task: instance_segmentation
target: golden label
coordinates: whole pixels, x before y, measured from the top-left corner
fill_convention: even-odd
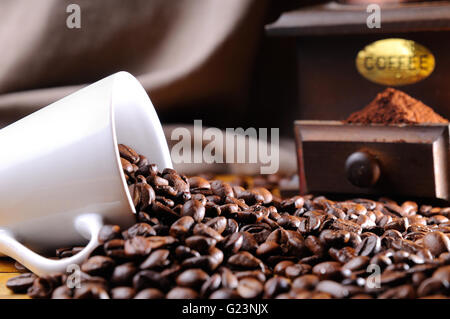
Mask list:
[[[395,38],[385,39],[374,42],[368,45],[358,53],[356,60],[356,66],[359,73],[364,77],[374,83],[391,86],[398,86],[416,83],[426,78],[433,72],[435,65],[435,60],[433,54],[425,47],[411,40]]]

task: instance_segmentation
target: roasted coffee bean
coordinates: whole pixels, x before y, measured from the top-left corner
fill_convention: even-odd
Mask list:
[[[340,279],[341,265],[339,262],[330,261],[328,262],[323,262],[318,264],[313,267],[312,272],[322,280],[331,279],[329,280],[336,279]]]
[[[205,208],[200,201],[196,200],[188,200],[183,206],[181,213],[182,216],[190,216],[197,222],[201,222],[203,219],[205,215]]]
[[[304,203],[304,199],[303,198],[299,196],[296,196],[289,199],[285,200],[281,202],[280,207],[281,211],[291,212],[292,213],[296,210],[303,207]]]
[[[154,288],[146,288],[148,289],[144,289],[137,293],[134,297],[134,299],[163,299],[165,296],[163,292],[158,289]]]
[[[151,207],[151,210],[155,215],[162,223],[170,225],[177,220],[180,216],[173,211],[170,207],[164,205],[157,201],[154,201]]]
[[[271,241],[261,244],[258,248],[257,247],[256,254],[260,257],[264,257],[276,255],[277,255],[283,252],[282,251],[281,247],[278,243]]]
[[[350,232],[343,230],[323,230],[320,234],[319,240],[326,246],[341,247],[349,243],[350,239]]]
[[[135,294],[135,290],[133,288],[129,287],[116,287],[112,289],[111,290],[111,298],[114,299],[131,299],[133,298]]]
[[[111,273],[115,263],[114,260],[109,257],[103,256],[93,256],[83,263],[81,267],[81,270],[86,273],[93,276],[105,276]]]
[[[343,285],[334,281],[329,280],[325,280],[318,283],[315,288],[316,290],[317,291],[329,294],[335,298],[346,298],[351,296],[352,295],[363,292],[362,291],[362,289],[356,286]]]
[[[149,254],[152,248],[149,241],[148,241],[146,237],[138,236],[137,236],[126,240],[124,244],[124,251],[126,256],[132,258],[136,257],[145,256]]]
[[[33,273],[25,273],[18,276],[8,279],[6,286],[10,289],[15,293],[22,293],[26,292],[29,287],[31,287],[36,277]]]
[[[238,233],[233,233],[227,236],[224,240],[220,245],[224,251],[225,251],[232,254],[237,253],[241,248],[243,243],[244,237],[241,232],[236,232]]]
[[[232,266],[237,268],[252,269],[259,267],[262,263],[261,260],[260,260],[248,252],[244,251],[233,255],[228,259],[228,263]]]
[[[191,230],[191,229],[195,223],[194,219],[190,216],[183,216],[171,225],[169,232],[170,235],[174,237],[182,239],[188,236]]]
[[[205,223],[208,226],[215,230],[217,233],[222,234],[225,230],[227,226],[227,220],[226,218],[221,216],[222,217],[216,217],[209,220]]]
[[[110,299],[110,297],[107,291],[103,285],[96,283],[84,283],[86,284],[82,284],[80,288],[74,289],[74,299]]]
[[[169,258],[170,252],[169,250],[165,249],[159,249],[155,251],[154,251],[148,256],[146,260],[141,263],[140,268],[141,269],[159,269],[168,266],[171,262]]]
[[[199,297],[198,293],[194,290],[190,288],[180,287],[175,287],[168,292],[166,296],[167,299],[196,299]]]
[[[155,200],[156,197],[155,192],[152,187],[149,184],[145,183],[136,183],[138,184],[133,184],[129,186],[129,190],[131,197],[133,201],[133,205],[139,210],[143,210],[150,206]]]
[[[120,159],[121,161],[121,165],[126,176],[128,175],[126,174],[132,174],[134,171],[133,165],[127,160],[121,157]]]
[[[220,274],[216,273],[207,279],[203,284],[200,291],[202,297],[207,297],[212,293],[220,288],[222,281],[222,277]]]
[[[194,190],[207,190],[211,189],[211,186],[209,182],[204,178],[197,176],[196,176],[188,179],[191,191]]]
[[[293,216],[287,213],[284,214],[283,214],[277,219],[277,223],[282,227],[286,229],[296,230],[299,227],[302,220],[299,217]]]
[[[130,147],[123,144],[118,144],[118,146],[120,157],[121,157],[132,163],[136,164],[140,160],[140,156]]]
[[[310,290],[314,289],[319,282],[320,282],[319,277],[315,276],[317,275],[308,274],[296,278],[292,283],[292,287],[296,290]]]
[[[53,291],[51,297],[53,299],[72,299],[73,295],[73,290],[68,287],[64,285],[58,287],[54,290]]]
[[[433,232],[427,233],[423,239],[423,243],[425,248],[429,249],[431,253],[435,256],[437,256],[445,252],[450,252],[450,239],[444,233],[437,231]]]
[[[210,183],[211,189],[214,195],[215,195],[219,196],[223,198],[228,196],[229,197],[234,197],[234,193],[232,187],[227,183],[220,181],[217,180]]]
[[[209,237],[214,239],[218,242],[222,241],[224,238],[216,231],[212,228],[204,224],[200,223],[198,224],[196,224],[193,229],[193,234],[196,235]]]
[[[238,293],[235,290],[224,288],[217,290],[210,295],[209,298],[210,299],[237,299],[240,297]]]
[[[318,238],[312,235],[311,235],[306,238],[305,242],[305,246],[315,255],[320,256],[324,255],[325,251],[324,243],[322,241]],[[327,241],[328,243],[329,237],[323,239],[323,240],[326,244]]]
[[[285,274],[288,278],[293,279],[306,274],[310,272],[312,268],[310,265],[306,264],[293,264],[295,265],[288,266],[285,270]]]
[[[331,248],[328,251],[329,256],[334,260],[339,262],[341,263],[345,263],[347,262],[356,256],[355,251],[353,248],[347,246],[341,249]]]
[[[136,266],[132,262],[128,262],[117,266],[115,267],[111,276],[111,282],[116,285],[120,286],[121,285],[125,286],[126,285],[130,285],[132,281],[133,276],[135,275],[138,270]]]
[[[355,253],[359,256],[370,256],[375,254],[379,252],[381,248],[381,241],[379,237],[375,235],[371,235],[363,239],[361,243],[355,248]]]
[[[426,279],[421,283],[417,289],[417,294],[420,298],[421,297],[442,293],[446,290],[446,284],[448,287],[448,282],[446,283],[436,278],[432,277],[427,279]]]
[[[32,285],[28,288],[27,293],[30,297],[39,299],[46,298],[50,298],[53,290],[61,284],[61,278],[56,276],[42,276],[44,277],[35,278]]]
[[[133,237],[140,236],[147,237],[156,235],[156,232],[153,227],[146,223],[137,223],[132,226],[122,233],[123,238],[125,239],[129,239]]]
[[[247,299],[251,299],[259,297],[262,293],[264,288],[263,284],[258,280],[250,277],[251,278],[244,278],[240,280],[238,285],[237,288],[237,293],[243,298]]]
[[[203,284],[209,277],[207,273],[200,269],[188,269],[183,272],[179,275],[177,276],[176,281],[177,285],[184,287],[195,288],[193,289],[200,288]]]
[[[273,298],[282,293],[285,292],[289,291],[291,287],[290,282],[287,278],[281,276],[277,276],[270,279],[265,283],[264,288],[264,297],[269,298]]]
[[[200,252],[201,253],[206,253],[208,252],[210,248],[214,247],[217,241],[211,237],[201,236],[195,235],[197,236],[192,236],[187,238],[185,242],[188,247],[192,249],[194,249]]]
[[[160,289],[164,291],[169,287],[169,282],[166,277],[165,277],[160,273],[155,271],[149,270],[140,270],[133,278],[133,286],[136,291],[139,291],[143,289],[150,288],[155,288]]]
[[[369,257],[365,256],[358,256],[351,259],[345,263],[342,267],[342,272],[344,276],[350,276],[352,272],[364,269],[369,265],[369,261],[370,261]]]
[[[100,230],[98,236],[98,240],[100,244],[104,244],[104,243],[113,239],[120,239],[121,234],[120,233],[120,227],[117,225],[104,225]]]

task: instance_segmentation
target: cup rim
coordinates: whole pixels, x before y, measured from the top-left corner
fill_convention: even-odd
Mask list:
[[[119,153],[117,137],[116,133],[115,112],[115,108],[112,99],[112,95],[111,93],[109,104],[110,112],[110,116],[112,135],[113,144],[114,152],[115,156],[116,168],[119,172],[119,174],[121,181],[121,187],[127,199],[128,205],[131,210],[132,214],[136,215],[137,213],[130,194],[125,176],[120,159],[120,153]]]

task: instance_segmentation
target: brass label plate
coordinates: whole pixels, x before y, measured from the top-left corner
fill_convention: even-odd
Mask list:
[[[433,71],[435,67],[435,59],[432,53],[425,47],[411,40],[396,38],[391,38],[376,41],[368,45],[362,50],[358,54],[356,58],[356,68],[361,75],[368,80],[378,84],[392,86],[401,86],[416,83],[428,77]]]

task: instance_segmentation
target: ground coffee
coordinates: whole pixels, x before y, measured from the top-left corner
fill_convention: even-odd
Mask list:
[[[404,123],[408,124],[429,123],[448,123],[448,120],[435,113],[432,109],[421,102],[415,99],[403,92],[392,88],[386,88],[383,92],[379,93],[373,101],[362,110],[353,113],[344,121],[347,123],[354,123],[369,124],[373,123],[388,124],[399,124]]]

